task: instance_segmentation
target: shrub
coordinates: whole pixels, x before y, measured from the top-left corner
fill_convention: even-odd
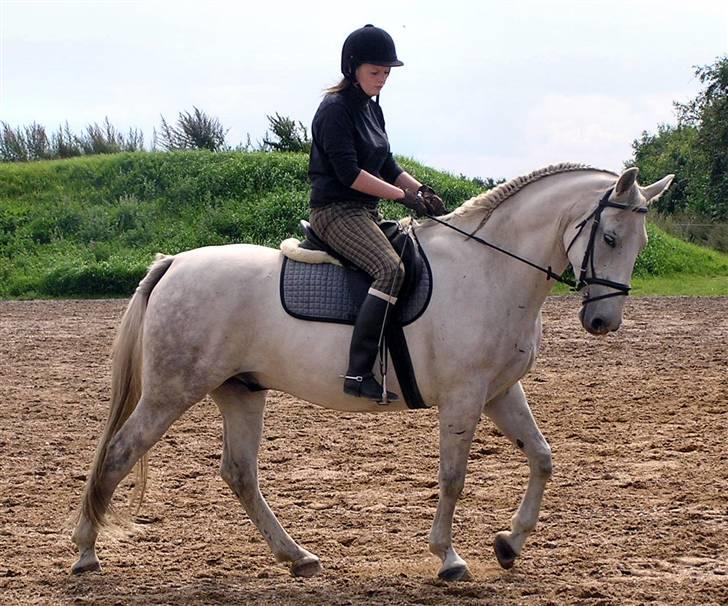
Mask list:
[[[46,295],[55,296],[130,296],[133,292],[146,271],[146,267],[142,265],[123,264],[119,263],[113,265],[106,261],[75,266],[60,266],[49,271],[41,280],[39,286],[40,292]]]
[[[175,126],[168,124],[162,115],[161,119],[162,123],[158,134],[156,134],[156,139],[162,149],[170,151],[177,150],[199,150],[220,151],[225,148],[225,137],[228,129],[224,129],[218,119],[209,116],[193,105],[193,112],[180,112]]]
[[[272,150],[282,152],[309,152],[311,148],[311,140],[308,135],[306,127],[299,120],[298,122],[286,116],[282,116],[276,113],[275,116],[267,115],[272,134],[266,133],[263,140],[262,151]]]

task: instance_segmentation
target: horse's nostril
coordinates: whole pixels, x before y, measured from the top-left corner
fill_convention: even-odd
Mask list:
[[[604,321],[600,317],[596,317],[591,321],[591,326],[593,330],[598,332],[604,329],[605,325]]]

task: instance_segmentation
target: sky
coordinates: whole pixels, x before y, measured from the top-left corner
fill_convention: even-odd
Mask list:
[[[0,0],[0,120],[16,127],[37,122],[53,132],[66,120],[74,133],[106,118],[120,130],[141,129],[148,146],[163,117],[173,123],[179,113],[197,107],[226,126],[229,145],[262,140],[269,124],[266,116],[279,113],[309,125],[325,89],[339,80],[341,46],[348,33],[370,22],[391,33],[404,67],[394,68],[381,97],[392,151],[436,168],[473,177],[511,178],[554,163],[572,161],[617,171],[632,157],[632,143],[644,130],[654,132],[660,123],[675,123],[673,101],[688,101],[702,88],[693,71],[728,53],[728,3],[724,0],[509,0],[336,1],[240,0]]]

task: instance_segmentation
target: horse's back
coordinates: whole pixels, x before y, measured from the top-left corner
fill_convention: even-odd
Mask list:
[[[264,316],[269,317],[281,305],[276,305],[281,264],[281,253],[275,249],[249,244],[232,244],[230,245],[205,247],[191,250],[176,255],[168,271],[156,286],[150,298],[147,319],[152,322],[157,318],[173,316],[183,320],[185,324],[199,320],[209,326],[211,319],[220,323],[254,321]]]
[[[163,282],[159,283],[159,289],[171,294],[176,293],[210,293],[242,296],[254,285],[258,291],[267,286],[277,287],[281,264],[281,255],[278,250],[251,244],[231,244],[229,245],[204,247],[186,251],[175,256],[174,261]]]

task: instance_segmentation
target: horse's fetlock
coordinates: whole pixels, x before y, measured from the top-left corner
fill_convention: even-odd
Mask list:
[[[444,560],[447,550],[449,546],[448,545],[444,545],[440,542],[436,542],[431,539],[429,543],[429,549],[430,553]]]
[[[536,527],[537,523],[537,519],[533,520],[524,520],[516,513],[511,519],[511,534],[508,538],[508,542],[513,547],[518,542],[517,539],[531,533]],[[515,552],[520,553],[520,548]]]

